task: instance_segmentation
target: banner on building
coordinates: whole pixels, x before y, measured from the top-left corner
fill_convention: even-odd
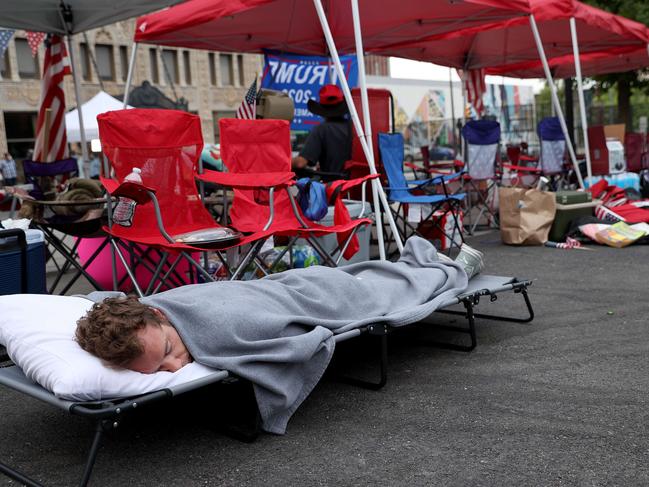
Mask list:
[[[265,57],[265,63],[262,78],[261,87],[285,92],[292,98],[295,106],[295,116],[291,124],[291,130],[309,130],[321,122],[322,118],[311,113],[307,108],[308,99],[317,99],[320,88],[326,84],[335,84],[340,85],[336,71],[330,58],[318,56],[307,56],[270,52],[266,52]],[[347,55],[339,57],[350,88],[356,87],[358,81],[358,70],[357,59],[355,55]]]

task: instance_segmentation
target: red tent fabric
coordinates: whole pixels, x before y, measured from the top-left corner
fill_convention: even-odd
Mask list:
[[[162,45],[223,51],[254,52],[270,49],[303,54],[324,55],[328,53],[313,3],[308,0],[191,0],[174,7],[138,18],[134,41]],[[368,50],[390,44],[416,40],[453,31],[525,16],[530,10],[528,0],[466,0],[460,1],[438,0],[359,0],[364,46]],[[339,52],[354,52],[354,40],[350,0],[322,0]]]
[[[592,76],[610,73],[630,71],[649,67],[649,53],[646,45],[640,48],[632,47],[617,48],[602,52],[580,54],[581,71],[583,76]],[[489,68],[486,74],[508,76],[522,78],[533,78],[544,77],[543,67],[540,61],[517,63]],[[552,73],[555,78],[575,77],[574,55],[567,55],[549,59],[548,62]]]
[[[445,34],[429,36],[426,40],[396,44],[373,50],[375,53],[433,62],[438,64],[459,68],[474,69],[518,63],[539,61],[537,49],[528,19],[524,17],[465,29]],[[639,23],[572,0],[528,0],[536,20],[547,57],[552,58],[572,54],[572,42],[569,22],[571,17],[575,17],[580,48],[582,52],[600,52],[623,48],[637,48],[645,46],[648,40],[646,26]]]

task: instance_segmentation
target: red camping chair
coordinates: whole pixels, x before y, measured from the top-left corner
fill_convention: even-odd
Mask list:
[[[330,184],[330,192],[340,185],[335,202],[336,208],[333,226],[325,226],[312,222],[302,214],[292,189],[294,174],[291,169],[290,127],[288,122],[280,120],[256,120],[220,119],[219,124],[221,139],[221,157],[229,172],[201,171],[198,175],[199,180],[234,188],[234,198],[230,211],[231,225],[243,233],[255,232],[259,234],[290,237],[286,249],[269,268],[272,269],[299,238],[304,238],[312,245],[326,264],[336,266],[343,256],[348,259],[354,254],[354,237],[360,226],[371,224],[371,220],[367,218],[350,219],[340,195],[358,184],[363,184],[374,176],[368,176],[352,181],[337,181]],[[331,252],[327,252],[316,238],[336,233],[339,246]]]
[[[255,241],[259,236],[242,237],[239,233],[218,225],[203,205],[197,191],[194,177],[203,146],[200,117],[182,111],[149,109],[133,109],[108,112],[98,116],[99,133],[105,160],[101,181],[112,196],[130,198],[138,203],[131,227],[122,226],[112,222],[109,215],[109,226],[104,229],[112,236],[111,241],[139,295],[156,292],[163,286],[184,284],[186,279],[177,272],[177,266],[182,259],[188,261],[192,273],[195,269],[205,280],[214,280],[190,255],[198,251],[216,251],[229,273],[231,279],[237,278],[249,259],[245,259],[237,269],[232,269],[221,255],[221,251]],[[144,265],[154,274],[144,294],[137,285],[134,267]],[[119,183],[136,167],[141,169],[142,184],[130,182]],[[127,247],[131,258],[126,260],[123,251]],[[159,261],[150,255],[158,253]]]

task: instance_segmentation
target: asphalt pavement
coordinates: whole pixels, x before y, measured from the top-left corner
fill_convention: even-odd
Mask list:
[[[649,374],[648,275],[649,245],[618,249],[595,247],[593,251],[504,246],[494,231],[469,240],[473,246],[486,253],[486,273],[535,279],[529,293],[537,316],[530,325],[477,320],[478,347],[470,353],[448,351],[426,345],[429,340],[444,338],[462,340],[423,324],[389,336],[389,383],[377,392],[342,383],[334,372],[326,376],[295,414],[285,436],[263,434],[253,443],[243,443],[223,434],[220,418],[233,408],[243,417],[251,402],[246,389],[231,385],[140,411],[139,415],[123,422],[102,444],[90,486],[313,486],[323,485],[422,486],[437,485],[460,486],[649,486],[648,394]],[[2,387],[0,394],[0,460],[18,466],[35,479],[50,485],[69,486],[78,483],[94,429],[89,422]],[[334,368],[348,374],[374,374],[374,342],[358,339],[341,346]],[[492,303],[483,299],[478,311],[524,314],[521,296],[507,295]],[[435,316],[430,323],[461,323],[455,318]],[[1,476],[0,485],[18,485]]]

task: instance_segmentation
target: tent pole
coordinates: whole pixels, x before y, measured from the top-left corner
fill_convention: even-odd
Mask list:
[[[449,85],[450,93],[451,113],[452,123],[451,130],[453,137],[453,145],[455,149],[455,153],[458,154],[458,146],[456,136],[456,126],[455,128],[456,123],[454,107],[455,106],[454,101],[453,85],[452,76],[452,68],[448,67],[449,75]]]
[[[359,79],[365,136],[366,144],[373,155],[372,131],[366,82],[363,47],[358,6],[358,0],[351,0],[357,60],[359,73]],[[379,244],[379,252],[381,261],[386,259],[381,211],[377,185],[379,185],[379,180],[375,178],[372,182],[372,193],[375,210],[375,218],[377,237]],[[389,213],[388,209],[385,214]]]
[[[552,101],[554,106],[565,138],[567,143],[566,145],[577,177],[580,189],[584,189],[584,183],[579,168],[573,146],[571,143],[562,109],[558,97],[556,87],[554,84],[545,53],[541,40],[536,22],[533,14],[529,15],[530,25],[544,70],[545,76],[548,82],[551,93]]]
[[[81,100],[80,98],[78,73],[75,62],[74,47],[70,33],[67,37],[70,60],[72,68],[73,80],[79,123],[82,157],[84,163],[89,161],[83,117]]]
[[[584,94],[578,42],[576,24],[575,18],[571,16],[570,21],[571,34],[573,47],[575,70],[577,80],[579,104],[583,134],[587,173],[587,180],[591,183],[592,174],[591,159],[589,147],[587,119]]]
[[[128,71],[123,100],[123,108],[126,109],[128,102],[130,88],[131,86],[133,73],[135,65],[138,43],[134,42],[131,49],[131,55],[129,63],[129,67]]]
[[[354,105],[350,90],[338,54],[326,17],[325,13],[320,0],[313,0],[325,38],[339,78],[341,82],[341,86],[349,109],[351,117],[364,153],[367,159],[371,174],[377,174],[372,151],[370,151],[366,143],[362,126],[358,114]],[[399,233],[384,192],[382,186],[377,183],[377,188],[380,200],[384,208],[399,251],[402,251],[403,245],[399,237]],[[379,242],[379,245],[383,246],[385,242]]]

